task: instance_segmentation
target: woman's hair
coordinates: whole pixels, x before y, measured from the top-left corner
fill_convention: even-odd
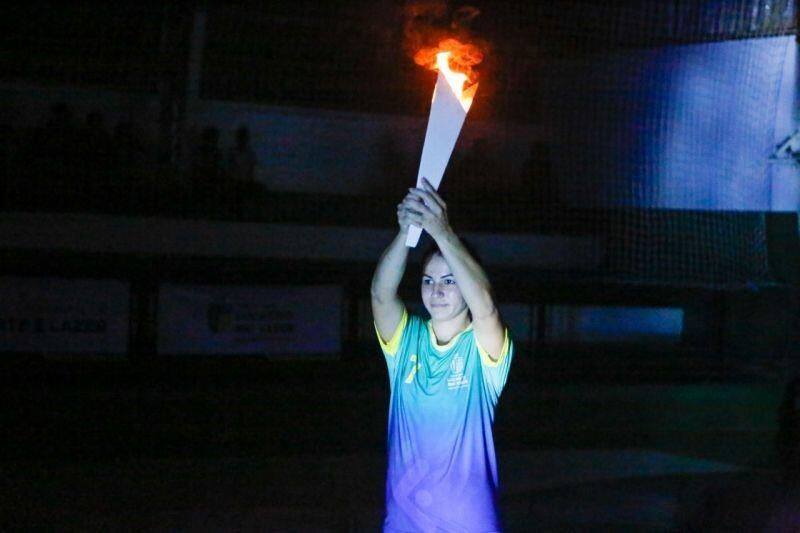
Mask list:
[[[432,241],[424,251],[421,261],[421,269],[423,273],[426,266],[433,256],[438,255],[442,256],[441,250],[435,241]],[[462,244],[476,262],[483,268],[485,267],[481,259],[470,242],[462,238],[459,238]]]
[[[426,248],[423,254],[421,261],[421,270],[424,272],[426,266],[433,256],[437,255],[441,255],[441,251],[438,246],[434,241]]]

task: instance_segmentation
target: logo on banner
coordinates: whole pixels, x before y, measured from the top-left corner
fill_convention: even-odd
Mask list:
[[[129,289],[125,283],[90,280],[63,280],[48,278],[27,279],[0,277],[0,350],[12,352],[123,354],[128,350],[128,307],[130,303]]]
[[[257,286],[175,285],[164,283],[159,289],[159,318],[158,351],[167,354],[191,354],[272,355],[287,357],[302,354],[317,356],[338,354],[341,350],[341,331],[343,303],[341,287],[329,285],[309,286]]]
[[[215,300],[209,304],[206,311],[208,327],[214,334],[231,334],[248,336],[249,339],[255,336],[265,338],[291,338],[295,330],[295,317],[292,310],[281,308],[273,304],[264,304],[245,302],[227,302],[223,300]]]

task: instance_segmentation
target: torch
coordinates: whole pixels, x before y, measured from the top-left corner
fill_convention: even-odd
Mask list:
[[[471,73],[471,66],[482,61],[483,55],[472,45],[463,45],[454,39],[447,39],[439,44],[439,48],[422,50],[415,55],[415,61],[438,71],[437,83],[434,89],[428,123],[421,157],[416,186],[421,188],[423,178],[427,178],[433,187],[438,188],[479,84],[475,83],[465,89],[470,76],[466,73],[451,69],[451,63],[463,67],[466,72]],[[407,247],[416,247],[422,232],[421,228],[411,225],[405,242]]]

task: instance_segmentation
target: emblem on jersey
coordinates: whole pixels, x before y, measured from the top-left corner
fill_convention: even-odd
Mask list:
[[[417,361],[417,355],[413,353],[410,357],[411,362],[412,361],[413,365],[405,381],[406,384],[410,384],[413,380],[416,373],[422,365]]]
[[[455,390],[469,386],[468,385],[468,381],[464,375],[465,363],[463,358],[460,354],[456,354],[453,359],[450,365],[451,373],[447,380],[448,390]]]

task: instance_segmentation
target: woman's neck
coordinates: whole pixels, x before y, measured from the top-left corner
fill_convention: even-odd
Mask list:
[[[468,313],[465,312],[451,319],[442,321],[431,320],[431,325],[436,338],[437,345],[445,345],[451,341],[454,337],[466,329],[470,323]]]

